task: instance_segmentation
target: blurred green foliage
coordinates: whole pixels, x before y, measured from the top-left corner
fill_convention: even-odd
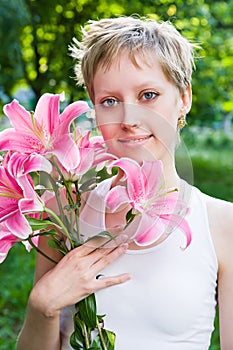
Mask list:
[[[23,245],[19,244],[12,248],[5,262],[0,265],[0,278],[1,282],[0,297],[0,350],[11,350],[15,349],[16,339],[22,325],[26,308],[28,296],[33,282],[33,274],[35,262],[35,252],[27,253]]]
[[[227,135],[222,131],[220,130],[215,131],[210,129],[200,128],[186,128],[181,136],[184,143],[189,151],[188,153],[191,160],[193,172],[193,183],[205,192],[215,197],[227,200],[233,202],[233,134]]]

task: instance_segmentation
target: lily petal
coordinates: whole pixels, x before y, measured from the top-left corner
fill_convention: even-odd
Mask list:
[[[31,133],[32,132],[28,133],[25,131],[19,131],[15,129],[10,128],[0,132],[0,150],[11,151],[16,151],[26,153],[30,153],[35,152],[40,153],[44,153],[44,147],[40,139],[38,139],[35,135]]]
[[[74,143],[69,134],[66,134],[62,136],[62,138],[57,139],[57,143],[54,143],[54,147],[51,153],[55,155],[64,168],[68,171],[77,167],[80,161],[80,153],[78,148],[76,144]]]
[[[38,211],[41,212],[44,210],[44,206],[41,199],[40,198],[34,190],[29,181],[28,177],[25,175],[26,176],[22,176],[17,180],[20,185],[23,191],[24,198],[19,199],[19,207],[23,213],[32,212]]]
[[[165,228],[164,222],[160,219],[159,215],[157,218],[153,218],[148,215],[144,212],[141,216],[141,219],[137,230],[135,233],[134,241],[135,241],[137,245],[142,246],[150,245],[158,240],[164,232],[166,227]]]
[[[88,111],[90,108],[88,105],[88,103],[84,101],[75,101],[67,106],[61,114],[60,117],[60,124],[65,126],[66,125],[68,126],[73,119]]]
[[[173,214],[174,215],[163,215],[160,217],[168,221],[171,227],[172,225],[173,229],[177,228],[177,227],[181,229],[185,235],[187,240],[186,245],[183,249],[185,249],[190,245],[192,238],[192,233],[189,225],[184,216],[177,215]]]
[[[67,106],[61,114],[59,120],[59,124],[53,132],[53,138],[56,139],[57,137],[62,138],[61,136],[68,133],[71,122],[76,118],[82,114],[88,111],[89,107],[87,103],[84,101],[77,101]]]
[[[52,171],[52,165],[49,160],[48,160],[43,156],[36,154],[27,155],[19,153],[16,152],[9,157],[8,164],[8,170],[10,174],[14,177],[18,177],[29,173],[35,171],[43,171],[49,173]]]
[[[106,204],[110,211],[115,212],[122,204],[129,203],[129,197],[126,188],[122,186],[118,185],[118,186],[112,188],[108,193],[105,200],[106,200]]]
[[[40,124],[43,129],[43,130],[47,135],[51,135],[58,124],[59,122],[59,103],[61,95],[59,94],[54,94],[44,93],[40,98],[37,103],[35,111],[34,118]]]
[[[8,218],[12,215],[14,215],[14,213],[18,211],[18,205],[16,201],[11,198],[7,198],[1,197],[0,200],[0,223],[7,219]]]
[[[7,256],[9,251],[13,245],[19,241],[19,239],[8,231],[5,227],[2,226],[0,229],[0,263],[1,263],[5,260]]]
[[[21,213],[19,209],[17,212],[4,222],[8,230],[15,236],[21,239],[23,239],[28,238],[28,237],[32,232],[32,230],[28,222],[22,213]]]
[[[17,131],[26,131],[28,132],[33,131],[31,117],[31,115],[22,105],[21,106],[17,100],[13,100],[10,104],[5,105],[3,109],[4,112],[8,117],[11,123]]]
[[[136,161],[128,158],[122,158],[111,163],[111,167],[116,166],[120,167],[124,172],[127,178],[127,188],[130,198],[136,202],[139,202],[141,198],[145,200],[148,198],[152,197],[156,192],[157,187],[161,180],[162,168],[162,164],[160,161],[152,162],[144,162],[141,168]]]

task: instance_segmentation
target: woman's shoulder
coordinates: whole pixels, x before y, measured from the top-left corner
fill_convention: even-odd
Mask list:
[[[232,203],[228,201],[209,196],[210,195],[203,194],[204,197],[206,202],[207,210],[209,218],[210,224],[212,223],[216,226],[227,229],[228,225],[231,230],[233,229],[233,203]]]
[[[233,235],[233,203],[204,194],[204,198],[205,198],[208,216],[209,222],[210,230],[215,247],[219,262],[224,264],[230,259],[232,260]]]
[[[233,230],[233,203],[225,200],[214,197],[211,196],[203,192],[198,188],[194,186],[189,186],[188,188],[190,189],[193,194],[194,198],[198,198],[201,203],[203,203],[203,208],[205,207],[206,208],[208,217],[209,225],[220,229],[229,227]]]

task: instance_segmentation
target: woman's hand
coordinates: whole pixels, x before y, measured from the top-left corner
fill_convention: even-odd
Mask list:
[[[130,279],[130,277],[127,273],[116,276],[103,277],[99,279],[95,278],[103,269],[119,257],[126,251],[128,244],[126,243],[128,238],[125,234],[121,234],[116,239],[104,244],[103,239],[98,238],[92,239],[81,246],[72,250],[59,261],[57,265],[46,273],[33,287],[29,300],[30,305],[42,313],[46,317],[53,317],[57,316],[62,308],[76,303],[92,293],[103,288],[122,283]]]

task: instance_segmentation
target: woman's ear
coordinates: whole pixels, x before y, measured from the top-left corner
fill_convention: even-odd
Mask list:
[[[191,84],[189,84],[185,90],[181,95],[182,101],[181,114],[185,115],[188,114],[191,108],[192,102],[192,91]]]

